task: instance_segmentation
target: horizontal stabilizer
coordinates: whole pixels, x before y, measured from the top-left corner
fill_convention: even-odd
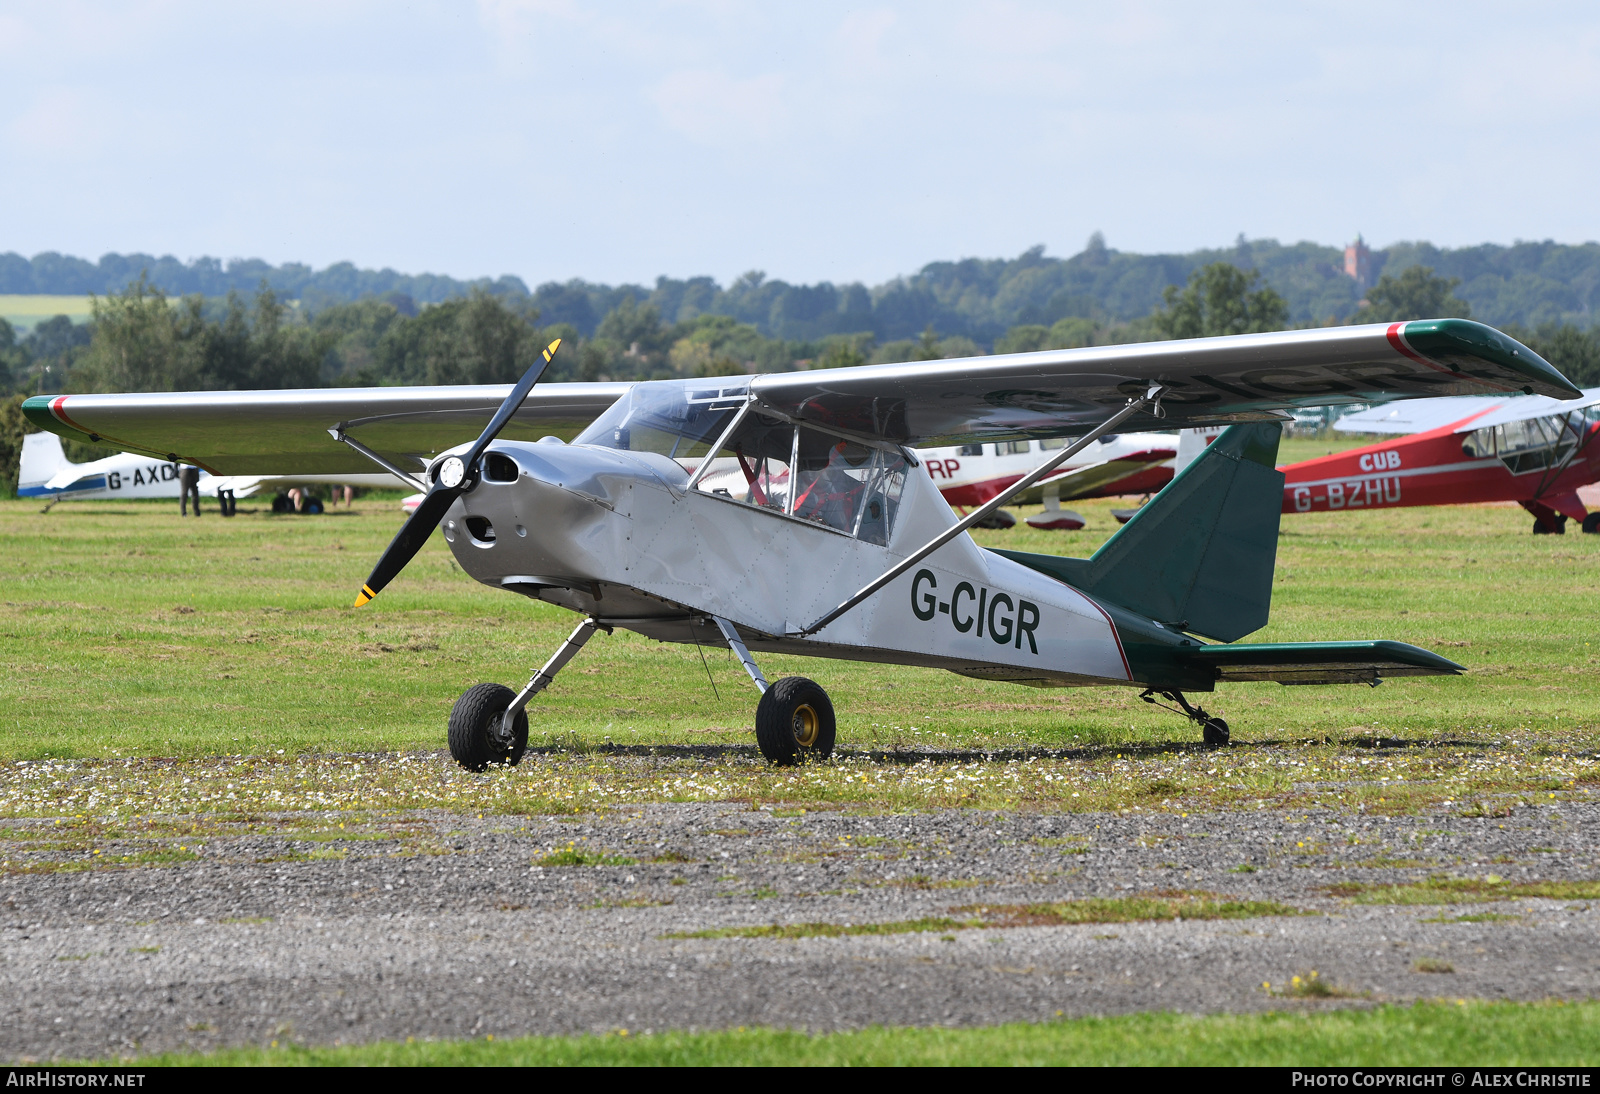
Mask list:
[[[1262,643],[1185,647],[1170,651],[1173,657],[1214,674],[1217,682],[1270,681],[1287,684],[1375,683],[1387,677],[1463,674],[1467,669],[1451,660],[1416,646],[1393,640],[1289,643]]]

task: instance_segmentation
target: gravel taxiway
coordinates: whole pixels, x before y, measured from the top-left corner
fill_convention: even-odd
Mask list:
[[[1412,883],[1432,876],[1589,884],[1600,875],[1600,804],[1591,797],[1526,807],[1500,818],[1437,813],[1399,818],[1265,810],[1198,814],[790,811],[733,804],[652,804],[569,818],[422,811],[392,818],[347,841],[255,833],[207,838],[194,859],[170,865],[7,873],[0,881],[0,1055],[11,1061],[99,1057],[291,1039],[306,1043],[763,1025],[829,1030],[876,1024],[976,1024],[1158,1009],[1210,1012],[1435,998],[1591,998],[1600,993],[1600,899],[1535,897],[1453,905],[1355,902],[1350,885]],[[1253,918],[995,927],[805,938],[682,937],[719,928],[805,923],[851,925],[970,915],[973,907],[1127,896],[1175,889],[1278,903],[1302,913]],[[1315,970],[1334,998],[1293,998],[1289,985]],[[570,848],[568,858],[610,857],[611,865],[538,865]]]

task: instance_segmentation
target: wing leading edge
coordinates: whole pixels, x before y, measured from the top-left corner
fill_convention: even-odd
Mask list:
[[[1528,392],[1565,400],[1582,393],[1533,351],[1492,328],[1466,320],[1439,320],[1146,343],[898,365],[864,366],[830,371],[762,375],[753,380],[750,390],[767,406],[794,417],[924,447],[1010,437],[1065,435],[1096,423],[1156,382],[1167,386],[1164,420],[1141,415],[1125,432],[1276,418],[1294,407],[1382,402],[1397,398]]]

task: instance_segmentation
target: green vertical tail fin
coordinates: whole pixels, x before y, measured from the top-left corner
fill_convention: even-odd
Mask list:
[[[1285,477],[1275,467],[1282,426],[1270,422],[1238,424],[1225,431],[1074,573],[1072,583],[1085,591],[1151,618],[1218,641],[1231,642],[1263,627],[1268,619]]]

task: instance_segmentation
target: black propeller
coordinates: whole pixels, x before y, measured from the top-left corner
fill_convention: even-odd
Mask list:
[[[354,607],[361,607],[374,598],[416,555],[455,500],[472,487],[478,474],[477,464],[484,451],[517,410],[550,363],[560,344],[559,337],[543,351],[542,360],[535,362],[510,392],[472,448],[464,456],[452,456],[442,462],[433,486],[383,554],[355,600]]]

